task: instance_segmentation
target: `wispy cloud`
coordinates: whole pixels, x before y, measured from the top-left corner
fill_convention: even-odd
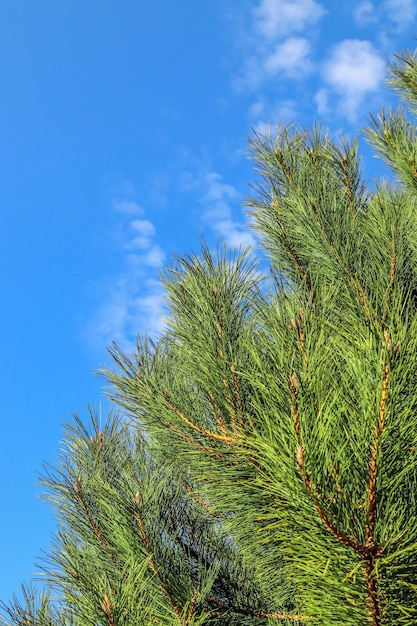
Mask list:
[[[392,50],[396,35],[404,25],[413,23],[417,15],[417,0],[355,0],[350,6],[353,19],[357,25],[369,28],[376,24],[378,29],[372,42],[367,38],[347,39],[336,42],[332,51],[325,45],[320,45],[320,24],[324,17],[332,18],[332,13],[341,10],[338,6],[316,0],[258,0],[251,12],[252,19],[251,23],[246,22],[247,31],[240,37],[240,48],[243,52],[241,68],[235,83],[239,94],[253,94],[253,102],[248,108],[248,121],[260,130],[266,131],[270,124],[305,114],[309,102],[316,104],[318,114],[328,123],[340,123],[340,117],[349,123],[355,123],[364,112],[365,105],[369,105],[368,99],[371,94],[378,107],[378,93],[382,91],[386,64],[385,57],[388,50]],[[275,107],[284,91],[291,94],[290,98],[281,98],[282,109]]]
[[[126,215],[130,215],[141,214],[144,210],[135,202],[118,199],[113,202],[113,208],[118,212]]]
[[[368,0],[360,1],[354,8],[353,12],[353,16],[355,20],[360,26],[364,26],[378,21],[377,10],[373,3]]]
[[[403,31],[411,25],[415,21],[417,14],[417,4],[416,0],[383,0],[382,2],[366,0],[362,0],[354,7],[353,14],[355,21],[361,26],[367,26],[372,23],[379,23],[379,32],[376,34],[383,39],[387,37],[387,32],[394,30],[398,33]]]
[[[268,135],[276,124],[293,121],[297,118],[298,112],[297,102],[295,100],[288,98],[282,100],[278,100],[274,102],[269,102],[264,98],[260,98],[253,103],[249,110],[249,118],[252,128],[264,135]]]
[[[249,30],[245,39],[247,52],[244,61],[243,67],[235,83],[240,90],[245,89],[255,90],[260,88],[264,83],[278,77],[302,78],[315,68],[311,60],[312,49],[311,38],[308,34],[313,26],[317,24],[326,11],[322,5],[314,0],[261,0],[252,11],[253,20],[249,26]]]
[[[357,119],[358,109],[368,94],[375,92],[379,89],[384,78],[386,65],[384,60],[369,41],[346,39],[335,47],[331,56],[323,65],[323,78],[328,87],[339,96],[338,107],[347,117],[352,122]],[[330,91],[321,89],[316,95],[316,102],[322,110],[328,106],[327,97]]]
[[[254,9],[255,26],[259,33],[269,40],[274,40],[285,37],[293,33],[302,32],[309,26],[315,24],[326,12],[323,6],[314,0],[261,0],[260,4]]]
[[[401,31],[415,20],[417,13],[417,4],[415,0],[385,0],[383,3],[383,8],[386,12],[388,18],[392,21],[399,31]]]
[[[247,31],[241,35],[240,48],[244,53],[240,70],[235,78],[234,84],[237,88],[238,93],[256,93],[254,100],[248,111],[248,119],[251,125],[261,132],[268,133],[271,125],[296,118],[299,113],[299,108],[294,90],[294,96],[280,98],[278,94],[283,91],[283,86],[297,83],[299,90],[302,81],[319,74],[320,65],[317,61],[318,54],[315,46],[321,20],[328,12],[322,3],[316,0],[259,0],[251,12],[252,21],[246,23]]]
[[[185,178],[184,189],[196,193],[198,202],[202,208],[201,219],[205,227],[210,228],[216,237],[222,240],[230,247],[238,247],[255,246],[256,242],[246,223],[242,220],[237,219],[234,215],[238,210],[241,214],[241,195],[235,187],[225,182],[220,174],[205,167],[201,166],[195,174],[188,173]]]
[[[92,289],[95,295],[96,307],[85,325],[83,333],[88,345],[95,350],[101,350],[115,341],[122,349],[129,351],[133,349],[137,334],[146,332],[152,335],[160,332],[164,329],[166,311],[163,288],[158,278],[158,274],[165,261],[165,253],[156,240],[156,227],[146,216],[144,209],[134,201],[118,197],[112,203],[116,230],[118,234],[113,243],[115,247],[113,254],[119,258],[118,270],[94,285]]]
[[[314,97],[314,101],[317,107],[317,111],[319,115],[323,117],[327,117],[330,112],[329,99],[329,90],[325,88],[320,88],[317,92]]]
[[[311,49],[311,45],[308,39],[300,37],[288,37],[285,41],[275,46],[274,50],[265,57],[264,62],[264,69],[267,74],[272,76],[286,74],[294,78],[301,79],[311,70],[312,66],[309,56]]]

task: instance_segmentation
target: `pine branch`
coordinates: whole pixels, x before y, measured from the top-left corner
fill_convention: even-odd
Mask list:
[[[201,427],[194,423],[186,417],[170,399],[168,390],[165,388],[163,393],[168,406],[175,414],[178,417],[189,427],[203,435],[203,436],[228,443],[234,443],[236,440],[230,436],[216,433],[207,430]]]
[[[95,522],[93,517],[82,495],[82,480],[79,476],[74,487],[74,492],[76,496],[76,499],[82,510],[87,520],[90,527],[97,539],[99,543],[103,548],[114,564],[117,569],[121,572],[121,568],[116,557],[111,549],[105,540],[99,528]]]
[[[168,589],[154,561],[149,541],[140,511],[141,499],[139,490],[136,494],[134,502],[135,516],[144,545],[147,558],[148,566],[159,582],[162,590],[177,617],[179,625],[183,625],[182,617],[182,613],[173,596]]]
[[[271,619],[290,621],[299,621],[307,623],[310,621],[307,615],[294,615],[275,612],[277,613],[271,613],[249,609],[245,609],[237,607],[208,596],[205,600],[221,608],[225,611],[243,615]],[[219,615],[223,615],[224,613],[219,613],[213,612],[209,615],[212,617]]]

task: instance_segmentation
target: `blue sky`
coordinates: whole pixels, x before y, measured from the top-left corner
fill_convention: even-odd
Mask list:
[[[0,10],[0,201],[1,291],[0,410],[1,434],[0,598],[6,600],[31,573],[37,556],[47,549],[54,524],[50,510],[38,499],[37,473],[44,461],[53,463],[59,446],[62,421],[75,412],[86,416],[86,402],[99,407],[102,381],[90,374],[108,360],[105,349],[113,339],[128,351],[138,332],[156,333],[163,327],[164,305],[158,274],[175,253],[197,248],[200,232],[212,245],[219,236],[230,245],[256,244],[246,225],[241,202],[254,178],[253,166],[247,157],[247,137],[252,127],[267,131],[269,124],[295,119],[306,126],[319,119],[334,132],[344,131],[349,136],[367,124],[368,114],[390,100],[384,85],[387,58],[396,50],[415,47],[417,0],[176,0],[155,0],[148,2],[82,0],[2,0]],[[366,156],[366,173],[372,180],[377,162]]]

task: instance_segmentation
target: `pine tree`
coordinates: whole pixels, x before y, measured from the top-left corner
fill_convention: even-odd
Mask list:
[[[168,330],[156,342],[141,337],[134,355],[125,355],[114,345],[112,352],[118,370],[105,372],[110,397],[123,413],[111,416],[103,429],[93,414],[89,428],[78,420],[67,428],[61,468],[47,472],[43,483],[58,517],[58,533],[44,568],[48,590],[39,596],[28,586],[24,599],[5,607],[4,624],[133,626],[143,624],[180,625],[265,624],[407,626],[417,623],[417,515],[416,500],[417,432],[417,130],[412,119],[417,107],[417,56],[405,52],[391,67],[391,81],[407,108],[384,111],[373,119],[366,137],[394,174],[394,180],[369,186],[363,182],[357,142],[335,141],[318,127],[309,132],[292,126],[278,127],[275,137],[256,134],[250,143],[260,180],[255,198],[247,200],[252,222],[272,266],[267,277],[248,250],[230,253],[220,245],[215,255],[203,244],[200,254],[179,257],[164,277],[170,311]]]

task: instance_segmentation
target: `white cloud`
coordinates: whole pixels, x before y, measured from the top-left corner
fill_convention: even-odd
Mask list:
[[[147,277],[141,272],[137,272],[129,268],[124,274],[110,279],[102,289],[103,301],[85,328],[84,333],[87,342],[94,350],[101,351],[106,346],[110,346],[112,342],[116,342],[121,349],[127,352],[134,351],[136,335],[142,332],[154,335],[163,331],[165,327],[167,310],[165,303],[165,292],[159,280],[151,277]]]
[[[239,194],[235,187],[229,184],[222,182],[222,177],[218,173],[211,171],[205,171],[207,172],[200,171],[200,179],[202,186],[204,189],[204,193],[201,199],[202,202],[207,204],[220,202],[227,198],[232,200],[238,198]]]
[[[301,78],[313,69],[310,57],[312,48],[311,41],[311,29],[327,11],[317,0],[260,0],[252,12],[254,19],[246,35],[242,37],[241,45],[246,48],[246,52],[242,69],[234,83],[238,90],[247,89],[257,89],[265,82],[278,75]]]
[[[260,99],[253,104],[249,110],[249,118],[251,122],[251,127],[263,135],[268,136],[277,124],[284,122],[292,122],[297,118],[298,112],[297,101],[290,99],[286,99],[278,101],[272,103],[268,102],[264,99]]]
[[[197,173],[192,175],[188,173],[184,187],[189,191],[197,192],[199,202],[203,208],[201,219],[212,231],[230,247],[243,247],[256,245],[255,239],[244,222],[236,220],[233,216],[233,205],[240,204],[241,195],[234,186],[224,182],[220,174],[201,166]]]
[[[355,8],[353,13],[355,21],[361,26],[363,26],[367,24],[376,22],[378,19],[376,8],[369,0],[364,0],[358,4]]]
[[[165,253],[159,245],[153,244],[142,258],[145,264],[151,267],[157,268],[161,268],[165,260]]]
[[[124,246],[126,250],[143,250],[149,248],[152,244],[151,238],[155,233],[155,226],[148,220],[135,220],[130,221],[129,230],[134,232],[133,238],[127,240]]]
[[[242,247],[244,248],[248,246],[255,247],[256,243],[253,236],[246,226],[233,220],[231,217],[219,221],[214,224],[214,230],[219,237],[226,242],[229,247],[234,248]]]
[[[254,130],[258,133],[264,136],[270,136],[272,132],[273,126],[270,121],[266,121],[260,120],[254,125]]]
[[[259,6],[254,9],[257,30],[267,39],[275,39],[287,36],[292,33],[304,31],[307,27],[318,22],[319,20],[326,12],[323,6],[314,0],[261,0]]]
[[[329,94],[327,89],[323,88],[315,94],[314,100],[317,106],[317,110],[319,115],[326,116],[329,112]]]
[[[356,121],[358,109],[364,100],[367,94],[375,92],[379,89],[385,75],[385,62],[369,41],[364,41],[347,39],[336,46],[330,59],[324,64],[323,75],[325,82],[340,96],[339,105],[339,110],[345,114],[350,121]]]
[[[383,3],[383,7],[387,13],[388,17],[396,26],[398,30],[402,30],[414,22],[417,14],[417,4],[415,0],[385,0]]]
[[[259,99],[256,101],[250,106],[249,111],[249,117],[252,118],[257,118],[264,113],[265,109],[265,102],[261,99]]]
[[[132,320],[134,327],[144,328],[150,328],[153,332],[162,333],[166,326],[166,321],[167,309],[165,300],[166,296],[166,292],[159,280],[149,279],[145,282],[143,292],[138,297],[135,302],[135,316]]]
[[[115,210],[123,214],[135,214],[139,215],[143,214],[143,210],[141,206],[135,202],[128,201],[122,200],[116,200],[112,203]]]
[[[155,235],[155,228],[153,224],[148,220],[133,220],[131,223],[131,228],[137,232],[141,235],[147,237]]]
[[[96,350],[101,350],[114,341],[124,350],[133,350],[137,333],[147,332],[152,335],[162,331],[165,324],[166,308],[164,302],[164,290],[157,276],[165,261],[165,253],[159,244],[155,242],[156,228],[150,220],[137,218],[144,215],[144,210],[136,202],[119,199],[112,203],[113,208],[119,215],[114,229],[123,234],[116,239],[120,253],[126,251],[119,262],[120,270],[93,287],[97,297],[97,306],[86,326],[84,334],[89,345]]]
[[[411,25],[415,21],[417,14],[417,4],[416,0],[388,0],[371,2],[370,0],[363,0],[356,5],[353,13],[354,19],[361,27],[373,23],[381,22],[381,27],[377,34],[384,39],[387,34],[384,30],[389,26],[394,27],[397,32],[401,32]]]
[[[138,236],[126,242],[124,246],[126,250],[142,250],[147,248],[151,245],[151,241],[149,237]]]
[[[281,73],[285,73],[293,77],[302,78],[306,72],[311,70],[311,64],[308,58],[311,48],[310,42],[306,38],[298,37],[289,37],[284,42],[277,44],[272,52],[265,57],[263,65],[267,74],[274,75]]]

